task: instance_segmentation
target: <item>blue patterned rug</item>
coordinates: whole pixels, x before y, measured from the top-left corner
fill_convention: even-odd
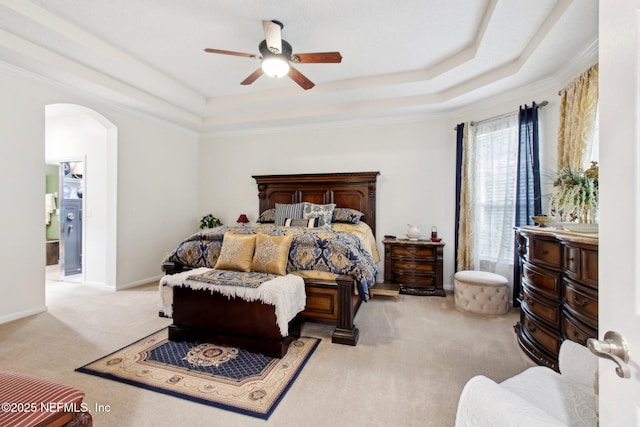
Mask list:
[[[268,419],[301,371],[321,340],[314,338],[302,337],[290,344],[287,354],[282,359],[272,358],[233,347],[228,347],[206,343],[173,342],[167,340],[167,329],[165,328],[126,347],[81,367],[77,371],[98,376],[185,399],[264,419]]]

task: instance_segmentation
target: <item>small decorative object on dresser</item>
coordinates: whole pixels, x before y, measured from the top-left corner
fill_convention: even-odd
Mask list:
[[[567,339],[586,345],[587,338],[598,337],[598,238],[593,235],[583,235],[547,228],[542,229],[527,226],[516,229],[516,238],[521,267],[520,283],[521,319],[516,328],[518,342],[523,349],[536,363],[558,370],[558,353],[563,340]]]
[[[445,296],[443,285],[443,252],[444,242],[435,242],[428,240],[388,239],[384,239],[385,254],[384,261],[385,270],[384,274],[385,282],[400,284],[400,293],[414,295]]]

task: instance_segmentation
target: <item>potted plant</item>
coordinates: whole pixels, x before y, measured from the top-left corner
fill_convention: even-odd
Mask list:
[[[212,228],[223,225],[220,219],[219,219],[211,214],[207,214],[201,218],[200,225],[200,229],[211,228]]]
[[[595,224],[596,220],[599,197],[598,178],[598,166],[597,162],[591,162],[591,166],[584,171],[576,171],[569,167],[564,167],[559,170],[556,178],[553,184],[554,190],[549,203],[551,215],[558,214],[561,221],[576,222],[586,224]]]

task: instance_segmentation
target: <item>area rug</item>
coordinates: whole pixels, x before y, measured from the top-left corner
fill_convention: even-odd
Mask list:
[[[302,337],[291,343],[287,353],[282,359],[274,358],[236,348],[204,343],[173,342],[168,340],[167,332],[165,328],[119,350],[81,367],[77,371],[121,382],[165,394],[264,419],[268,419],[297,377],[320,342],[317,338]]]

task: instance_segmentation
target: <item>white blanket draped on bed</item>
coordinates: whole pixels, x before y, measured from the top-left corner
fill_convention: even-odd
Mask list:
[[[263,283],[256,288],[237,286],[225,286],[189,279],[190,276],[205,273],[213,269],[203,267],[179,273],[162,277],[159,284],[162,309],[165,315],[171,317],[172,313],[173,292],[172,287],[184,285],[194,290],[208,290],[220,293],[230,298],[235,297],[241,298],[247,301],[260,301],[274,306],[278,326],[282,336],[288,336],[288,323],[300,312],[304,310],[306,303],[306,297],[304,281],[301,277],[291,274],[281,276]]]

